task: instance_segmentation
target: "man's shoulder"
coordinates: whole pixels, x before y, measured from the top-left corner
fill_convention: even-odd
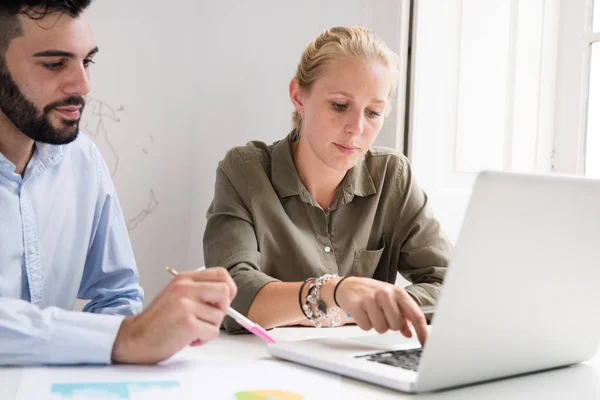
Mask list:
[[[74,157],[77,161],[86,162],[92,164],[97,164],[102,158],[100,151],[96,145],[87,135],[83,133],[79,133],[76,139],[72,142],[66,145],[66,146],[71,157]]]
[[[113,190],[113,186],[109,171],[100,150],[92,140],[84,133],[80,133],[74,141],[66,145],[66,148],[64,152],[68,162],[72,163],[77,170],[78,175],[90,178],[95,177],[99,185],[108,189]]]

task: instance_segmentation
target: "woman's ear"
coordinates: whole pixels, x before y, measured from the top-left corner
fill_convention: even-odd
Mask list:
[[[296,78],[294,78],[290,81],[289,88],[289,92],[290,98],[296,110],[300,115],[304,115],[304,103],[303,105],[304,97],[304,93],[300,87],[298,82]]]

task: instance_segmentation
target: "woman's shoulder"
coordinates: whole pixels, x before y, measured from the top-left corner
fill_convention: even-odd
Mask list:
[[[224,158],[219,163],[221,167],[234,166],[244,166],[248,167],[254,165],[256,166],[261,165],[266,169],[270,163],[272,150],[275,143],[270,145],[260,141],[251,141],[246,144],[247,145],[234,147],[227,151]]]
[[[260,141],[251,141],[243,146],[237,146],[230,149],[219,163],[219,168],[231,179],[237,178],[247,180],[252,180],[256,177],[264,178],[265,177],[270,181],[273,151],[274,147],[282,141],[277,141],[271,144]]]
[[[395,175],[400,175],[410,170],[410,163],[407,157],[400,152],[392,148],[380,146],[374,146],[365,155],[365,161],[368,169],[371,175],[382,175],[389,176],[390,174]]]

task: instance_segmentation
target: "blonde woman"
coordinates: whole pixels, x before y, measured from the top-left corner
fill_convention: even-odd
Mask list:
[[[287,325],[334,326],[354,322],[363,329],[398,330],[410,338],[412,325],[422,344],[426,337],[426,319],[419,307],[436,303],[452,248],[429,209],[427,196],[416,184],[408,159],[388,148],[370,148],[384,122],[398,78],[398,57],[377,37],[361,27],[337,27],[325,31],[311,42],[302,54],[296,75],[289,84],[290,99],[294,107],[292,131],[286,138],[271,145],[257,142],[231,149],[218,165],[214,198],[208,211],[204,247],[206,265],[225,266],[240,290],[232,306],[265,328]],[[414,284],[405,288],[394,285],[398,272]],[[234,320],[227,318],[223,324],[230,333],[241,330]]]

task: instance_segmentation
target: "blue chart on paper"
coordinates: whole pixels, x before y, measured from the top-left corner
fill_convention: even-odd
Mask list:
[[[52,384],[51,390],[52,398],[65,399],[132,399],[139,398],[139,395],[145,393],[161,394],[166,396],[174,389],[179,389],[180,385],[178,381],[141,381],[137,382],[104,382],[82,383],[58,383]]]

